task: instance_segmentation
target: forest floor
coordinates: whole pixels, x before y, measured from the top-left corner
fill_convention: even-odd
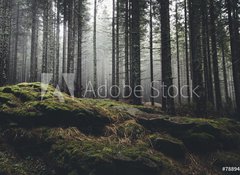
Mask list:
[[[212,119],[172,116],[167,115],[157,108],[130,105],[125,103],[108,100],[86,99],[73,99],[64,93],[64,103],[60,103],[54,93],[54,89],[50,87],[45,95],[41,97],[41,83],[24,83],[0,88],[0,175],[182,175],[211,175],[226,174],[222,171],[222,167],[240,167],[240,123],[234,120],[225,118]]]

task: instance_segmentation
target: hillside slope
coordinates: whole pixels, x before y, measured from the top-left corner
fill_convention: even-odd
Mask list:
[[[59,102],[58,98],[54,94],[54,89],[50,87],[45,95],[41,97],[41,88],[40,83],[25,83],[12,86],[8,86],[0,88],[0,175],[103,175],[151,175],[222,174],[222,167],[229,166],[240,166],[240,124],[236,121],[224,118],[218,119],[211,119],[180,117],[171,117],[164,114],[160,110],[142,106],[134,106],[119,102],[108,100],[80,99],[73,99],[64,93],[64,103]]]

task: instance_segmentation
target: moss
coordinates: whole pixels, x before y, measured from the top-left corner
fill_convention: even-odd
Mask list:
[[[129,120],[119,125],[117,129],[118,136],[119,136],[123,138],[129,138],[131,140],[135,140],[141,138],[143,138],[145,135],[145,131],[144,127],[137,123],[136,122],[135,120]]]
[[[182,169],[195,163],[195,158],[203,157],[203,159],[208,159],[207,155],[199,153],[207,153],[211,154],[217,150],[239,150],[240,136],[240,123],[229,119],[210,119],[183,117],[171,117],[164,114],[157,108],[130,105],[125,103],[111,100],[95,99],[84,99],[72,98],[63,92],[65,102],[61,104],[54,95],[55,90],[52,86],[48,86],[41,87],[41,83],[23,83],[18,85],[4,87],[0,88],[0,105],[1,123],[5,123],[0,127],[5,142],[13,149],[15,154],[22,158],[22,153],[26,156],[33,156],[42,157],[46,163],[51,165],[56,174],[73,174],[112,175],[117,171],[121,174],[155,175],[160,174],[185,174],[190,173]],[[25,165],[30,162],[24,160],[14,161],[10,161],[0,164],[0,168],[4,166],[8,168],[11,172],[17,163],[23,172],[29,174],[29,167]],[[41,93],[43,87],[47,92],[42,99]],[[46,174],[54,174],[53,171],[46,171]],[[0,134],[0,153],[2,145]],[[176,152],[181,153],[181,156],[176,156]],[[1,156],[7,161],[8,157]],[[188,159],[182,163],[183,158]],[[216,160],[220,160],[217,156],[215,155]],[[189,151],[195,154],[188,154]]]
[[[234,120],[233,120],[226,118],[213,119],[203,118],[184,117],[183,117],[174,117],[170,119],[173,121],[175,121],[179,123],[194,123],[199,125],[202,124],[206,124],[210,125],[215,128],[225,130],[231,130],[231,128],[236,130],[236,128],[239,133],[240,129],[240,123]]]
[[[183,141],[185,145],[192,151],[200,153],[204,153],[213,151],[220,147],[215,137],[214,136],[207,133],[187,133]]]
[[[181,141],[166,134],[152,134],[148,136],[148,137],[153,148],[171,157],[176,158],[184,158],[185,156],[186,150],[182,141]]]
[[[57,166],[64,167],[68,170],[77,169],[78,172],[85,172],[89,173],[94,169],[98,169],[101,164],[108,167],[108,169],[105,169],[104,172],[111,172],[112,168],[118,169],[121,161],[131,164],[131,162],[135,162],[139,167],[144,166],[143,163],[145,162],[140,162],[136,161],[140,158],[144,158],[147,159],[157,166],[161,167],[165,167],[171,166],[171,162],[166,158],[162,155],[158,153],[154,153],[147,148],[143,145],[137,145],[129,146],[119,145],[118,143],[114,143],[104,140],[92,139],[94,140],[72,141],[67,142],[61,141],[57,142],[52,148],[51,153],[53,161],[56,162]],[[133,171],[137,172],[138,170],[133,167]],[[82,163],[82,162],[84,162],[84,167]],[[174,172],[174,168],[172,166],[173,170]],[[123,171],[122,169],[118,171]],[[158,169],[157,167],[154,168]]]
[[[13,96],[15,95],[9,94],[8,94],[0,92],[0,106],[6,105],[6,106],[11,108],[13,107],[17,107],[19,103],[19,101]]]

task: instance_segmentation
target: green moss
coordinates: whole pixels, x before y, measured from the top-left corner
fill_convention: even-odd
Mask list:
[[[162,155],[158,153],[152,151],[148,148],[143,145],[121,145],[117,143],[111,142],[105,140],[91,139],[93,140],[71,141],[68,142],[60,141],[52,147],[51,153],[53,161],[59,166],[69,170],[76,169],[80,172],[81,171],[90,173],[89,172],[99,166],[98,164],[101,162],[108,166],[109,170],[106,169],[105,172],[111,172],[111,166],[118,166],[120,165],[112,163],[118,159],[122,161],[136,161],[140,158],[144,158],[147,159],[160,167],[168,168],[171,166],[173,172],[175,168],[173,168],[170,161]],[[82,163],[82,162],[84,162],[84,167]],[[137,171],[137,169],[134,170]]]
[[[206,124],[211,125],[211,126],[219,129],[226,130],[231,129],[231,126],[239,131],[240,131],[240,126],[239,122],[237,122],[233,120],[226,118],[213,119],[201,118],[185,117],[174,117],[170,119],[173,121],[175,121],[179,123],[189,123],[202,124]]]
[[[172,142],[178,143],[179,144],[183,144],[182,141],[176,138],[172,137],[172,136],[165,133],[160,133],[162,134],[158,133],[153,133],[155,134],[151,134],[146,137],[150,139],[150,140],[154,140],[158,138],[160,138],[171,141]]]
[[[129,138],[131,140],[137,140],[135,139],[143,138],[145,135],[145,131],[144,127],[137,123],[136,122],[135,120],[129,120],[119,125],[117,129],[118,136],[120,136],[122,138]]]
[[[148,137],[150,141],[151,146],[158,151],[159,151],[171,157],[176,158],[184,158],[185,156],[186,150],[182,141],[181,141],[166,134],[152,134],[148,136]]]
[[[97,175],[101,174],[108,175],[115,171],[119,171],[123,174],[153,175],[158,174],[180,174],[179,170],[185,172],[186,166],[191,166],[191,163],[195,163],[195,160],[201,162],[200,157],[208,159],[206,155],[201,153],[207,153],[211,154],[217,150],[239,150],[240,136],[240,127],[239,122],[224,118],[214,119],[210,119],[183,117],[171,117],[161,113],[158,108],[154,108],[142,106],[137,106],[111,100],[95,99],[84,99],[72,98],[63,92],[64,103],[60,103],[54,95],[55,90],[52,86],[48,86],[41,87],[41,83],[24,83],[17,85],[4,87],[0,88],[0,107],[1,119],[5,122],[1,130],[4,140],[11,148],[13,147],[16,155],[23,155],[31,156],[35,155],[40,156],[50,163],[57,174],[90,174]],[[0,161],[0,169],[6,171],[2,167],[6,167],[9,172],[15,170],[15,164],[19,165],[18,174],[31,174],[25,160],[17,161],[3,161],[9,159],[0,154],[3,158],[2,164]],[[176,153],[182,152],[180,159],[188,158],[188,152],[194,152],[194,162],[191,159],[186,161],[186,165],[180,162]],[[47,89],[47,93],[41,97],[41,88]],[[220,160],[221,156],[214,155],[216,159]],[[235,160],[234,154],[228,157]],[[0,134],[0,148],[2,146]],[[47,171],[49,175],[51,171]]]

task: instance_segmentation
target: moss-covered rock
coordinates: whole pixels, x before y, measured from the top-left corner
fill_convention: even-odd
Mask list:
[[[151,143],[151,144],[153,147],[155,149],[165,154],[174,158],[184,158],[186,153],[186,150],[182,141],[179,140],[171,137],[172,136],[166,135],[154,134],[149,136]]]
[[[124,138],[129,138],[131,140],[138,140],[136,139],[143,138],[145,135],[145,131],[144,127],[137,123],[136,122],[135,120],[129,120],[119,125],[117,129],[117,133],[119,137]]]
[[[218,144],[215,137],[214,136],[207,133],[189,133],[184,139],[184,144],[192,151],[198,152],[201,153],[207,153],[216,150],[218,148]]]
[[[182,117],[175,117],[166,115],[158,108],[130,105],[123,102],[119,102],[106,99],[74,99],[65,93],[61,93],[65,101],[61,103],[55,95],[55,89],[51,86],[43,86],[39,83],[23,83],[18,85],[3,87],[0,88],[0,174],[13,175],[37,174],[46,175],[75,175],[79,174],[84,175],[131,175],[135,174],[142,175],[165,175],[198,174],[221,174],[221,170],[217,168],[229,162],[229,165],[235,165],[238,160],[238,155],[240,148],[240,125],[237,121],[225,118],[213,119]],[[46,90],[45,95],[40,94],[42,90]],[[226,152],[227,159],[223,158]]]

